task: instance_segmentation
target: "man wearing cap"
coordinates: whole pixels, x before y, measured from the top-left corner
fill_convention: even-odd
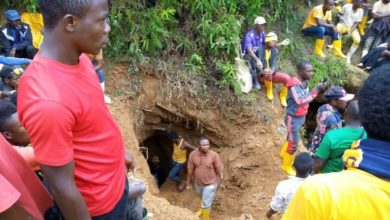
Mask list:
[[[6,56],[32,59],[36,53],[36,49],[32,46],[32,35],[31,30],[28,24],[21,22],[21,18],[19,13],[15,10],[11,9],[6,11],[5,16],[7,23],[1,28],[0,33],[0,39],[2,47],[0,53],[2,53]]]
[[[257,79],[257,74],[258,70],[261,70],[263,65],[260,59],[256,54],[261,46],[265,46],[265,26],[266,22],[263,17],[257,17],[254,22],[255,28],[251,29],[247,31],[241,45],[242,49],[243,57],[247,60],[249,65],[252,78],[253,84],[255,88],[260,89],[260,85]]]
[[[333,55],[342,58],[346,58],[341,49],[342,45],[340,36],[336,28],[331,21],[332,17],[332,13],[331,11],[334,6],[334,0],[325,0],[324,3],[313,8],[310,12],[302,28],[302,31],[304,35],[312,36],[316,37],[314,52],[317,55],[322,58],[326,57],[323,51],[323,47],[325,40],[325,35],[331,36],[333,43]]]
[[[317,122],[317,126],[312,139],[311,143],[309,147],[310,152],[315,153],[327,131],[338,128],[342,128],[342,113],[345,109],[348,101],[352,100],[355,96],[352,94],[347,94],[343,88],[339,86],[332,86],[326,91],[324,95],[326,99],[327,99],[329,103],[322,105],[318,110],[316,118]]]
[[[278,40],[277,35],[273,32],[271,32],[266,35],[265,42],[265,47],[261,47],[258,51],[258,55],[263,65],[263,69],[259,77],[259,81],[264,83],[266,89],[266,93],[269,100],[273,100],[273,83],[279,83],[283,84],[279,97],[280,97],[281,104],[283,107],[287,107],[287,102],[286,102],[288,90],[286,86],[287,83],[290,78],[290,76],[277,70],[278,49],[276,48],[276,44]]]
[[[320,173],[338,172],[342,171],[344,166],[342,159],[345,150],[349,149],[353,143],[359,139],[366,139],[366,134],[361,124],[359,117],[359,110],[358,103],[356,100],[350,102],[348,106],[344,115],[345,123],[345,127],[327,132],[320,144],[320,145],[315,154],[316,158],[315,161],[314,172],[317,173],[322,172]]]

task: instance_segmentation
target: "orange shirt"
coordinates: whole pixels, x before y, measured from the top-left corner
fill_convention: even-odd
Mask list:
[[[30,167],[8,142],[0,134],[0,213],[3,212],[11,207],[15,204],[17,204],[24,208],[30,215],[39,220],[43,220],[44,213],[52,206],[52,199],[40,181]]]
[[[91,216],[98,216],[108,213],[113,209],[124,193],[125,181],[126,176],[124,143],[119,128],[116,123],[103,99],[103,93],[96,74],[91,62],[86,55],[80,55],[78,64],[73,66],[60,63],[50,58],[37,54],[32,61],[19,81],[18,96],[18,110],[20,122],[27,130],[31,139],[35,154],[35,158],[38,163],[50,166],[62,166],[74,161],[75,165],[74,177],[76,185],[84,199]]]
[[[195,179],[195,183],[202,186],[213,184],[217,181],[217,174],[221,173],[223,169],[223,165],[218,154],[214,151],[210,150],[205,154],[197,149],[190,153],[188,161],[188,170],[194,172]]]

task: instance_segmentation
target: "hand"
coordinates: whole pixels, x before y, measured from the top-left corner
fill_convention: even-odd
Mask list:
[[[332,28],[334,32],[340,35],[340,33],[334,25]],[[340,36],[339,35],[339,37],[340,37]]]
[[[316,85],[316,89],[320,92],[318,93],[321,93],[325,92],[326,89],[328,84],[327,83],[327,82],[323,83],[320,83]]]
[[[289,39],[286,39],[284,40],[279,44],[285,46],[289,45],[290,41]]]
[[[188,190],[192,189],[192,188],[189,181],[187,181],[186,184],[186,189]]]
[[[135,161],[132,155],[127,152],[125,152],[125,162],[127,170],[127,172],[132,171],[134,171],[135,167]]]
[[[263,64],[262,63],[259,59],[257,59],[256,64],[259,69],[262,69],[263,68]]]
[[[9,54],[10,57],[15,57],[16,52],[16,48],[12,48]]]

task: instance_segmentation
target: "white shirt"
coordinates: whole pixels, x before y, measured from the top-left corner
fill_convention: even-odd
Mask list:
[[[286,210],[289,203],[298,188],[307,178],[300,178],[293,176],[289,176],[289,179],[279,182],[279,183],[276,188],[274,197],[272,199],[270,206],[273,210],[279,212],[283,212]]]
[[[372,13],[382,13],[389,14],[390,12],[390,3],[384,4],[383,5],[382,0],[378,0],[380,1],[375,2],[373,6]]]
[[[353,4],[347,4],[343,6],[341,12],[343,14],[341,18],[342,23],[347,26],[350,27],[352,27],[354,23],[359,22],[361,22],[363,17],[363,10],[362,8],[358,8],[355,12],[353,9]]]

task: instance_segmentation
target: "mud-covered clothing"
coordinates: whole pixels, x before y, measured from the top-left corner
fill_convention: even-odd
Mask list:
[[[291,77],[287,84],[288,91],[287,104],[288,105],[286,110],[287,114],[287,115],[296,116],[305,116],[307,113],[309,107],[309,103],[313,101],[317,96],[318,94],[318,90],[313,88],[310,92],[308,86],[304,87],[304,85],[300,82],[298,78],[294,77]]]
[[[188,164],[188,172],[193,173],[195,177],[195,183],[200,186],[204,186],[216,183],[217,181],[217,175],[221,174],[223,169],[223,165],[218,154],[210,149],[207,153],[202,153],[199,149],[195,149],[197,150],[192,151],[189,157]]]
[[[312,138],[309,148],[311,152],[315,153],[321,142],[326,133],[330,130],[340,128],[342,127],[342,116],[340,112],[334,107],[329,104],[324,104],[318,109],[317,116],[316,115],[317,126]]]

